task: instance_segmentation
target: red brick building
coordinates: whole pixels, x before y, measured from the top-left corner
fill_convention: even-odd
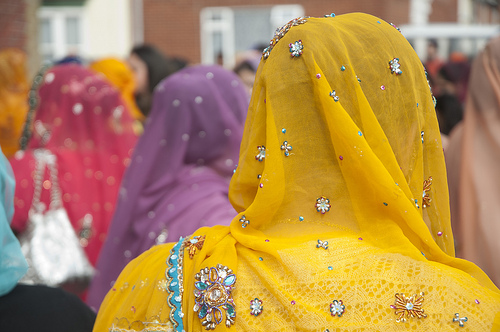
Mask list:
[[[271,3],[267,0],[169,0],[142,0],[143,16],[144,42],[155,44],[168,55],[185,57],[193,63],[205,60],[202,54],[202,39],[206,39],[206,35],[202,38],[201,28],[204,23],[202,15],[203,10],[208,7],[228,7],[234,14],[233,29],[237,35],[238,25],[243,23],[241,13],[247,12],[250,17],[253,11],[259,10],[263,13],[267,10],[272,11],[273,7],[280,5],[295,4],[289,0],[275,0]],[[411,21],[410,14],[410,0],[353,0],[335,1],[313,0],[301,0],[296,2],[303,10],[303,15],[314,16],[321,16],[333,12],[337,14],[352,12],[363,12],[371,14],[398,25],[407,24]],[[457,22],[458,0],[423,0],[431,3],[431,10],[428,22]],[[254,26],[248,25],[244,28],[246,33],[252,33],[252,30],[261,28],[260,24],[256,21]],[[262,38],[261,42],[268,42],[272,35],[272,31],[268,31],[266,38]],[[241,51],[241,47],[235,47],[236,52]],[[239,35],[234,37],[238,43]]]

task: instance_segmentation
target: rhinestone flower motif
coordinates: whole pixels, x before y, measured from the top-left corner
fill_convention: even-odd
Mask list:
[[[460,327],[464,327],[464,323],[468,321],[468,318],[466,317],[460,317],[459,313],[455,313],[453,320],[453,322],[458,322]]]
[[[399,58],[393,58],[389,63],[391,71],[391,73],[398,75],[401,75],[402,73],[401,69],[400,68]]]
[[[264,49],[262,53],[263,58],[266,59],[269,57],[270,53],[274,47],[283,36],[289,31],[292,26],[298,26],[298,25],[306,23],[308,17],[301,17],[292,20],[286,24],[276,30],[273,39],[270,41],[269,46]]]
[[[341,317],[344,312],[345,308],[345,304],[344,306],[342,300],[334,300],[330,305],[330,312],[332,316],[338,315],[336,316]]]
[[[190,259],[192,259],[196,253],[197,250],[201,250],[203,246],[205,239],[205,235],[201,236],[194,236],[194,237],[190,239],[186,239],[184,242],[184,246],[188,251]]]
[[[394,305],[391,305],[391,308],[395,309],[395,314],[398,315],[396,322],[406,322],[407,319],[416,317],[417,318],[426,318],[427,316],[424,312],[422,307],[424,299],[424,294],[422,291],[419,295],[415,294],[413,297],[406,298],[404,294],[395,293],[395,301]]]
[[[250,305],[251,315],[257,316],[261,314],[263,310],[262,301],[257,298],[254,298],[256,299],[250,301]]]
[[[431,188],[432,182],[432,178],[431,176],[426,180],[424,180],[423,186],[423,190],[422,207],[425,208],[431,205],[430,204],[430,203],[432,200],[429,195],[429,192]]]
[[[247,218],[246,220],[246,216],[243,215],[239,220],[239,222],[243,223],[241,225],[242,228],[246,228],[250,222]]]
[[[287,140],[286,142],[285,140],[281,146],[281,150],[285,151],[284,152],[285,157],[288,157],[290,154],[291,149],[292,151],[292,146],[288,144]]]
[[[292,58],[295,57],[299,57],[303,52],[303,45],[301,40],[294,42],[289,44],[289,49]]]
[[[331,207],[329,199],[323,196],[320,196],[316,201],[316,202],[315,206],[317,211],[322,213],[323,214],[324,214],[329,211]]]
[[[334,90],[333,90],[329,93],[330,97],[332,97],[336,103],[337,102],[339,101],[339,96],[336,95],[336,91]]]
[[[319,239],[316,241],[318,242],[316,246],[318,248],[328,249],[328,241],[323,241]]]
[[[211,330],[215,329],[217,325],[221,323],[224,317],[223,310],[225,311],[225,325],[229,328],[234,322],[236,315],[236,311],[231,292],[234,287],[236,280],[236,275],[227,267],[217,263],[217,267],[205,268],[195,275],[195,291],[194,289],[195,300],[194,311],[198,313],[198,317],[202,320],[202,325],[207,330]]]
[[[266,155],[266,149],[264,145],[262,145],[257,147],[258,150],[258,154],[254,158],[260,162],[265,159]]]

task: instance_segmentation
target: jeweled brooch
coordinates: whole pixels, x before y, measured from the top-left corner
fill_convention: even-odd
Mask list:
[[[395,314],[398,315],[396,322],[406,322],[407,319],[412,318],[425,318],[428,316],[424,313],[424,309],[422,308],[424,299],[424,294],[422,291],[421,293],[407,298],[404,294],[396,293],[395,296],[395,301],[394,305],[391,305],[391,308],[395,309]]]
[[[317,211],[323,214],[324,214],[329,211],[331,207],[329,199],[323,196],[320,196],[316,201],[316,202],[315,206]]]
[[[262,145],[257,147],[258,150],[258,154],[254,158],[260,162],[265,159],[266,155],[266,149],[264,145]]]
[[[236,275],[227,267],[217,263],[217,267],[205,268],[195,275],[195,291],[194,289],[195,300],[194,311],[198,313],[198,317],[202,320],[202,325],[207,330],[211,330],[215,329],[217,325],[221,323],[224,318],[223,309],[225,312],[225,325],[229,328],[234,322],[236,315],[235,305],[231,293],[236,281]]]
[[[269,57],[270,53],[274,47],[283,36],[289,31],[292,26],[295,26],[306,23],[308,17],[301,17],[292,20],[275,31],[274,38],[270,41],[269,46],[264,49],[262,53],[263,58],[266,59]]]
[[[284,153],[285,157],[288,157],[290,154],[291,149],[292,151],[292,146],[286,141],[285,140],[281,146],[281,150],[285,152]]]
[[[291,54],[291,57],[299,57],[303,52],[303,45],[301,40],[299,40],[294,43],[290,43],[289,46],[289,50]]]
[[[458,322],[460,327],[464,327],[464,323],[468,321],[468,318],[466,317],[460,317],[459,313],[455,313],[453,320],[453,322]]]
[[[402,73],[401,69],[400,68],[399,58],[393,58],[389,63],[391,71],[391,73],[398,75],[401,75]]]
[[[250,305],[251,315],[257,316],[261,314],[263,310],[262,301],[257,298],[254,298],[256,299],[250,301]]]
[[[341,317],[345,310],[345,304],[344,306],[342,300],[335,300],[331,303],[330,304],[330,310],[331,316],[335,316],[336,315],[339,317]]]
[[[337,102],[339,101],[339,96],[336,95],[336,91],[334,90],[333,90],[329,93],[330,97],[332,97],[336,103]]]
[[[425,208],[431,205],[430,204],[430,203],[432,200],[429,195],[429,191],[431,190],[432,180],[432,176],[431,176],[426,180],[424,180],[423,186],[423,190],[422,207]]]
[[[197,250],[201,250],[203,246],[205,239],[205,235],[201,236],[194,236],[194,237],[190,239],[186,239],[184,242],[184,246],[188,251],[190,260],[191,259],[192,259],[196,253]]]
[[[239,220],[240,223],[241,221],[241,226],[242,228],[246,228],[250,222],[246,217],[244,214]]]

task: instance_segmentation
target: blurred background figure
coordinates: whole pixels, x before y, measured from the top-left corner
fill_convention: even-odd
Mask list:
[[[449,146],[446,151],[450,197],[452,223],[456,244],[457,256],[470,260],[475,263],[485,271],[496,285],[500,287],[500,261],[497,256],[500,251],[500,243],[497,238],[500,233],[500,89],[500,37],[492,40],[473,62],[465,111],[464,121],[451,133]]]
[[[44,76],[37,76],[36,81],[42,83],[39,92],[39,99],[35,114],[28,115],[29,120],[33,119],[33,124],[27,123],[30,138],[26,151],[19,151],[10,159],[16,178],[15,211],[12,227],[18,234],[25,231],[34,193],[34,180],[36,164],[35,153],[41,149],[49,150],[56,158],[57,178],[61,192],[64,207],[82,246],[92,264],[95,265],[101,247],[105,239],[114,208],[120,183],[137,138],[133,131],[133,120],[119,92],[106,81],[91,71],[79,65],[69,64],[52,67]],[[52,183],[46,172],[43,182],[43,187],[40,200],[47,208],[52,200],[50,196]]]
[[[438,51],[438,43],[436,39],[430,39],[427,44],[427,52],[426,59],[424,63],[424,65],[428,73],[431,77],[432,78],[434,78],[440,69],[444,62],[440,57]]]
[[[13,197],[14,199],[15,182],[12,170],[5,156],[0,151],[0,310],[1,314],[0,325],[0,331],[17,331],[21,332],[34,330],[52,332],[64,331],[87,332],[92,331],[96,315],[76,296],[59,289],[43,286],[21,285],[17,283],[27,271],[28,266],[21,250],[20,244],[9,226],[14,212]]]
[[[128,60],[130,67],[134,74],[136,84],[135,87],[135,95],[137,104],[142,113],[146,116],[149,114],[152,101],[153,92],[158,83],[165,78],[187,65],[188,64],[178,59],[171,59],[162,54],[158,49],[151,45],[141,45],[133,48]]]
[[[233,173],[239,152],[239,147],[248,105],[248,96],[241,82],[235,74],[218,66],[196,66],[183,69],[160,83],[154,93],[153,109],[148,122],[135,150],[132,161],[124,179],[124,183],[108,237],[98,262],[96,276],[91,285],[88,303],[96,309],[125,265],[144,251],[157,244],[175,240],[192,233],[199,227],[220,224],[229,224],[235,212],[228,200],[229,181]]]
[[[21,50],[11,48],[0,51],[0,145],[4,154],[10,158],[20,147],[19,141],[28,108],[28,95],[29,85],[27,80],[26,61],[26,55]]]
[[[130,111],[132,116],[138,123],[136,123],[136,133],[142,133],[142,122],[145,118],[144,114],[140,111],[135,102],[134,96],[135,88],[135,82],[134,75],[127,63],[116,58],[105,58],[91,63],[89,67],[93,70],[102,74],[120,91],[129,111]]]
[[[470,66],[467,58],[463,55],[455,54],[455,56],[451,57],[449,61],[442,65],[435,77],[433,91],[436,96],[447,95],[447,94],[456,96],[460,103],[464,103],[467,92],[469,78]]]

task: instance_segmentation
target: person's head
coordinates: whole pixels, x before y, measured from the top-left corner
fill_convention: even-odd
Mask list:
[[[335,229],[379,235],[380,229],[401,229],[420,249],[423,242],[431,241],[447,252],[453,253],[453,242],[450,238],[438,237],[437,230],[451,234],[450,228],[444,159],[433,101],[422,63],[404,36],[391,25],[373,16],[357,13],[325,18],[310,18],[295,21],[282,28],[263,55],[253,90],[237,169],[232,178],[229,197],[237,211],[244,211],[253,229],[281,232],[285,223],[288,231],[312,234]],[[433,179],[430,193],[432,209],[423,196],[424,180]],[[321,213],[323,205],[316,200],[322,197],[329,199],[330,212]],[[259,211],[274,211],[273,220],[265,220]],[[286,220],[298,220],[291,226]]]
[[[238,75],[245,85],[245,87],[249,95],[251,95],[253,86],[255,79],[256,68],[250,63],[250,60],[244,60],[246,61],[242,61],[239,65],[237,65],[233,71]]]
[[[52,67],[43,75],[43,81],[38,91],[38,103],[33,122],[33,135],[28,147],[33,149],[42,147],[53,148],[65,147],[72,150],[93,149],[95,140],[100,138],[102,146],[98,147],[104,150],[109,145],[111,146],[117,142],[101,138],[111,135],[118,137],[133,133],[131,116],[118,90],[98,74],[82,66],[73,64],[66,64]]]
[[[149,93],[152,93],[157,84],[163,79],[181,68],[176,62],[173,62],[152,45],[141,45],[133,48],[129,58],[129,63],[135,75],[136,81],[136,87],[135,92],[137,95]]]
[[[462,120],[463,116],[463,110],[462,105],[459,100],[455,95],[449,94],[445,94],[436,97],[436,110],[439,124],[440,132],[445,135],[449,135],[453,128]]]
[[[429,41],[428,39],[427,50],[427,60],[432,60],[438,57],[438,43],[436,39],[430,39]]]

